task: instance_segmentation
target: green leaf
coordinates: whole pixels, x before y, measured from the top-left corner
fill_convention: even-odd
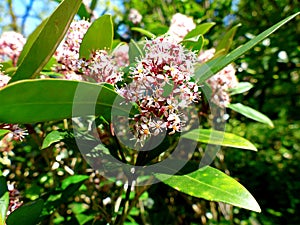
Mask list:
[[[5,135],[10,132],[9,130],[1,129],[0,130],[0,138],[1,138]]]
[[[135,63],[136,58],[143,57],[144,55],[143,51],[139,45],[138,43],[133,40],[131,40],[129,44],[129,59],[130,63]]]
[[[47,20],[35,31],[33,36],[30,40],[27,47],[25,45],[25,53],[21,53],[25,56],[22,56],[19,67],[10,81],[10,83],[20,80],[25,79],[32,78],[36,77],[43,68],[47,63],[54,53],[59,44],[63,38],[69,27],[69,26],[78,10],[82,0],[65,0],[61,2],[61,3]]]
[[[131,30],[136,31],[146,36],[147,37],[151,38],[155,38],[157,36],[152,33],[142,28],[138,27],[132,27]]]
[[[40,216],[44,205],[44,201],[42,199],[38,199],[38,200],[25,204],[18,208],[9,215],[7,219],[7,225],[13,225],[20,224],[20,221],[22,221],[21,224],[24,225],[36,225]]]
[[[217,201],[222,202],[243,208],[258,212],[262,212],[257,202],[252,195],[248,192],[246,188],[244,187],[234,179],[222,172],[214,168],[207,166],[185,175],[177,175],[159,174],[155,174],[156,177],[164,183],[179,191],[195,197],[202,198],[211,201]]]
[[[5,223],[7,211],[9,204],[9,192],[8,192],[6,180],[4,176],[0,176],[0,225],[5,225]]]
[[[251,89],[254,86],[251,83],[247,82],[239,82],[237,86],[228,90],[230,95],[234,95],[243,93]]]
[[[234,37],[239,26],[240,28],[241,24],[237,24],[228,31],[221,40],[218,44],[216,48],[216,54],[220,51],[222,51],[222,54],[227,54],[230,48]]]
[[[249,141],[244,138],[241,137],[234,134],[215,130],[203,129],[195,129],[188,132],[180,137],[192,140],[193,140],[204,143],[218,145],[229,147],[239,148],[244,149],[250,150],[257,151],[256,147]]]
[[[18,59],[17,65],[19,66],[23,61],[25,56],[27,55],[37,38],[40,33],[42,29],[44,29],[46,22],[47,24],[48,18],[46,18],[46,19],[42,21],[40,25],[36,27],[36,29],[31,33],[27,39],[27,40],[22,50]]]
[[[102,84],[97,84],[85,82],[65,80],[55,79],[39,79],[37,80],[29,80],[19,81],[8,85],[0,90],[0,122],[13,123],[32,123],[45,121],[58,120],[79,116],[87,115],[91,115],[91,112],[98,115],[102,115],[109,122],[111,118],[111,108],[118,98],[122,102],[122,98],[114,91],[112,86],[104,83]],[[128,111],[124,110],[125,104],[121,107],[116,102],[115,106],[118,113],[124,113],[128,116]]]
[[[44,138],[44,139],[41,149],[47,148],[48,147],[55,143],[60,141],[64,139],[70,135],[71,134],[67,131],[60,130],[56,130],[51,132]]]
[[[199,35],[203,35],[207,33],[216,23],[214,22],[210,22],[208,23],[204,23],[197,26],[196,27],[196,28],[190,31],[184,38],[184,39],[188,39]]]
[[[189,49],[193,51],[200,51],[202,48],[204,43],[204,39],[203,35],[200,35],[190,38],[182,40],[181,42],[185,47],[185,48]]]
[[[195,69],[195,74],[194,79],[198,81],[200,83],[202,83],[215,74],[221,70],[229,64],[234,61],[241,56],[246,52],[252,48],[257,44],[274,32],[286,23],[288,22],[297,16],[300,12],[298,12],[288,17],[274,25],[243,45],[237,48],[225,56],[220,57],[203,64],[199,66]]]
[[[80,57],[89,58],[90,58],[92,52],[96,50],[112,50],[113,34],[113,27],[112,16],[110,15],[103,15],[92,23],[92,24],[89,28],[84,36],[81,44],[80,47],[79,53]]]
[[[236,103],[234,104],[229,104],[227,107],[249,118],[262,123],[269,125],[270,127],[274,127],[274,125],[272,121],[265,115],[258,111],[250,107],[244,105],[240,103]]]
[[[88,179],[90,177],[87,175],[75,175],[68,177],[62,181],[62,183],[61,187],[63,190],[67,188],[69,185],[79,183]]]

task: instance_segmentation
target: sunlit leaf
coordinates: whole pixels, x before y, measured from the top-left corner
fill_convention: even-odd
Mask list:
[[[156,174],[154,175],[164,183],[179,191],[195,197],[202,198],[211,201],[223,202],[229,204],[243,208],[258,212],[262,211],[261,210],[258,204],[252,195],[248,192],[246,188],[244,187],[234,179],[222,172],[214,168],[207,166],[188,174],[182,175]]]
[[[216,54],[220,51],[222,51],[222,54],[227,54],[230,48],[234,37],[239,26],[240,28],[241,24],[238,24],[233,27],[223,36],[221,40],[218,44],[216,48]]]
[[[39,74],[39,73],[47,63],[54,53],[56,49],[60,43],[68,29],[81,3],[81,0],[64,0],[56,9],[49,18],[38,27],[30,39],[28,44],[25,48],[21,59],[19,67],[10,81],[10,83],[20,80],[24,79],[33,78]]]
[[[147,37],[151,38],[155,38],[157,36],[152,33],[142,28],[138,27],[132,27],[131,30],[136,31],[146,36]]]
[[[92,24],[89,28],[84,36],[81,44],[80,47],[79,53],[80,57],[89,58],[90,58],[92,52],[96,50],[102,50],[106,49],[108,50],[112,50],[113,34],[113,27],[112,16],[110,15],[103,15],[92,23]]]
[[[115,103],[117,96],[121,102],[122,99],[114,90],[113,86],[106,84],[97,84],[85,82],[54,79],[40,79],[38,80],[26,80],[13,83],[0,90],[0,122],[13,123],[32,123],[44,121],[59,120],[76,116],[91,115],[101,115],[109,122],[111,118],[111,106],[117,107],[116,108],[115,112],[128,114],[127,110],[123,111],[125,106],[120,107]]]
[[[232,95],[240,94],[245,92],[251,89],[254,86],[251,83],[247,82],[239,82],[236,87],[229,89],[229,94]]]
[[[136,59],[136,58],[143,57],[144,53],[143,54],[143,49],[140,47],[138,43],[133,40],[131,40],[129,44],[129,59],[130,63],[134,63]]]
[[[207,33],[216,23],[214,22],[207,22],[209,23],[204,23],[197,26],[196,27],[196,28],[190,31],[184,38],[184,39],[188,39],[199,35],[203,35]]]
[[[5,225],[5,223],[7,211],[9,204],[9,195],[7,187],[6,179],[0,173],[0,225]]]
[[[183,138],[189,139],[208,144],[220,145],[222,146],[238,148],[252,150],[257,151],[256,147],[249,141],[246,139],[231,133],[224,132],[215,130],[203,129],[195,129],[188,132],[181,136]]]
[[[43,149],[48,147],[55,143],[60,141],[64,139],[69,136],[70,136],[70,133],[68,131],[60,130],[55,130],[53,131],[52,131],[44,138],[43,143],[41,148]]]
[[[267,116],[256,110],[250,107],[244,105],[240,103],[237,103],[233,104],[229,104],[227,107],[249,118],[262,123],[269,125],[270,127],[274,127],[273,123]]]
[[[87,175],[75,175],[68,177],[62,181],[62,183],[61,187],[63,190],[67,188],[69,185],[79,183],[88,179],[90,177]]]
[[[245,53],[271,34],[273,33],[282,26],[297,16],[300,12],[298,12],[286,18],[263,32],[243,45],[237,48],[225,56],[220,57],[203,64],[198,66],[195,71],[195,74],[194,78],[199,82],[197,83],[202,83],[215,74],[221,70],[229,64],[234,61]]]

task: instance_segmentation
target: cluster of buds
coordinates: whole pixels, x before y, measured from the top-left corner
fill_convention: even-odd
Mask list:
[[[98,50],[94,52],[89,60],[80,59],[78,62],[77,66],[78,70],[82,72],[84,76],[84,78],[91,78],[96,82],[98,83],[105,82],[112,84],[116,84],[117,82],[122,80],[123,73],[120,70],[117,62],[113,56],[108,54],[107,51],[103,50]]]
[[[144,48],[145,52],[145,56],[136,60],[136,66],[130,68],[130,75],[132,79],[131,83],[118,90],[120,95],[124,97],[129,102],[136,102],[140,109],[140,113],[133,118],[133,132],[136,140],[142,144],[146,139],[152,135],[157,135],[161,132],[167,131],[170,135],[181,131],[185,123],[182,119],[182,110],[193,103],[198,101],[200,97],[198,87],[191,79],[194,72],[194,64],[197,59],[194,53],[186,49],[180,44],[171,41],[165,37],[160,37],[152,40],[147,40]]]
[[[171,20],[171,24],[169,28],[168,34],[171,36],[178,42],[182,41],[183,39],[187,34],[189,32],[194,29],[195,29],[196,25],[191,17],[186,17],[188,16],[178,13],[177,13],[173,15]]]
[[[80,45],[85,34],[91,24],[87,21],[83,20],[78,20],[80,21],[73,21],[70,26],[64,40],[60,46],[59,46],[54,55],[54,56],[60,65],[56,66],[55,70],[64,74],[67,79],[79,79],[80,81],[80,77],[77,77],[76,73],[77,69],[77,65],[79,57],[79,53]]]
[[[15,187],[14,183],[10,183],[8,184],[9,198],[9,204],[7,212],[7,216],[8,216],[15,210],[20,207],[23,203],[20,199],[20,194],[18,190]]]
[[[132,22],[132,23],[136,25],[137,24],[141,23],[142,19],[142,15],[140,14],[138,10],[131,8],[133,9],[130,9],[128,17],[128,20]]]
[[[3,33],[0,38],[0,62],[3,62],[8,60],[12,60],[13,65],[16,66],[19,56],[21,52],[26,41],[26,40],[23,36],[23,35],[14,31],[6,31],[8,32],[3,32]]]
[[[12,124],[2,123],[4,124],[0,124],[0,129],[2,129],[10,131],[9,135],[12,139],[17,140],[23,141],[22,140],[26,137],[24,136],[28,135],[28,131],[27,130],[20,127],[19,126],[18,124]]]
[[[211,101],[215,104],[223,108],[225,108],[230,102],[230,97],[228,91],[231,88],[233,88],[237,86],[238,82],[238,80],[235,74],[236,71],[232,64],[230,64],[227,66],[209,79],[208,78],[207,82],[210,86],[212,90],[212,96]],[[210,49],[200,53],[198,58],[199,62],[204,63],[210,59],[214,56],[215,50],[213,47],[212,49]]]

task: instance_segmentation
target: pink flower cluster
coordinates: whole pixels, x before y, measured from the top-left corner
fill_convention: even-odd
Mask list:
[[[10,183],[8,184],[9,198],[9,204],[6,216],[10,215],[12,212],[18,208],[23,205],[23,203],[20,199],[20,193],[15,187],[14,183]]]
[[[82,20],[78,20],[80,21],[73,21],[70,26],[64,40],[61,45],[60,45],[56,51],[54,56],[56,60],[61,64],[56,66],[56,71],[65,74],[67,79],[69,77],[73,79],[75,78],[80,80],[80,77],[77,77],[75,73],[77,70],[77,65],[79,57],[79,53],[80,45],[84,36],[84,35],[90,26],[91,25],[88,21]]]
[[[221,107],[224,108],[230,103],[230,97],[228,91],[228,89],[236,87],[238,83],[238,80],[235,74],[236,71],[232,64],[230,64],[209,79],[207,81],[211,88],[213,93],[211,101]],[[199,54],[198,58],[199,62],[203,63],[207,61],[213,57],[215,52],[214,48],[207,50]]]
[[[3,62],[9,60],[9,59],[12,60],[13,65],[16,65],[17,63],[18,58],[21,52],[26,41],[22,34],[13,31],[9,31],[7,32],[3,32],[3,33],[0,38],[0,62]]]
[[[136,25],[137,24],[141,22],[142,20],[142,16],[139,12],[138,10],[131,8],[133,9],[130,9],[128,17],[128,20],[132,22],[132,23]]]
[[[145,52],[145,56],[136,60],[136,67],[131,67],[130,75],[133,81],[129,84],[119,90],[119,92],[127,101],[136,103],[140,108],[140,114],[135,115],[133,119],[133,132],[136,139],[142,145],[145,140],[152,135],[157,135],[161,132],[167,131],[170,135],[176,132],[180,132],[185,122],[182,119],[182,109],[190,105],[194,102],[197,102],[200,98],[197,84],[190,80],[194,72],[194,64],[196,61],[196,55],[192,52],[185,49],[182,45],[170,41],[166,38],[160,37],[147,41],[144,48]]]
[[[78,61],[78,69],[85,75],[84,79],[92,78],[94,81],[98,83],[105,82],[112,84],[116,84],[117,82],[122,80],[123,73],[120,71],[120,67],[118,66],[117,62],[112,55],[109,55],[106,51],[102,50],[98,50],[94,52],[89,60],[86,60],[82,59]]]
[[[187,34],[189,32],[195,28],[196,26],[196,25],[191,17],[187,17],[186,15],[178,13],[177,13],[173,15],[171,20],[171,24],[169,28],[168,34],[169,34],[178,42],[182,41],[183,39]]]

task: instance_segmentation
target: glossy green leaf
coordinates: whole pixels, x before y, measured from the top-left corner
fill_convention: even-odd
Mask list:
[[[230,95],[234,95],[243,93],[251,89],[254,86],[251,83],[247,82],[239,82],[236,87],[232,88],[228,90]]]
[[[207,166],[188,174],[182,175],[154,174],[156,177],[164,183],[179,191],[195,197],[202,198],[211,201],[215,201],[222,202],[243,208],[258,212],[262,211],[261,210],[257,202],[252,195],[248,192],[246,188],[244,187],[234,179],[222,172],[214,168]]]
[[[292,15],[279,22],[273,26],[263,32],[245,44],[237,48],[225,56],[220,57],[210,61],[204,64],[199,65],[195,70],[195,74],[194,78],[200,83],[202,83],[215,74],[221,70],[229,64],[234,61],[241,56],[246,52],[252,48],[257,44],[274,32],[282,26],[297,16],[300,12],[297,13]]]
[[[39,74],[39,73],[47,63],[52,56],[68,30],[69,26],[78,10],[82,0],[65,0],[61,2],[61,3],[47,20],[37,29],[29,43],[25,48],[25,52],[21,59],[19,67],[10,81],[10,83],[20,80],[24,79],[33,78]]]
[[[67,131],[61,130],[55,130],[51,132],[44,138],[43,143],[41,148],[43,149],[49,147],[53,144],[58,142],[64,139],[70,135],[71,134]]]
[[[129,59],[130,63],[134,63],[136,59],[136,58],[143,57],[144,54],[142,49],[139,45],[138,43],[133,40],[131,40],[129,44]]]
[[[142,28],[138,27],[132,27],[131,30],[136,31],[146,36],[147,37],[151,38],[155,38],[157,36],[152,33]]]
[[[267,116],[256,110],[250,107],[244,105],[240,103],[237,103],[233,104],[229,104],[227,107],[249,118],[262,123],[269,125],[270,127],[274,127],[273,123]]]
[[[38,221],[42,211],[44,205],[44,201],[42,199],[38,199],[38,200],[25,204],[18,208],[9,215],[7,219],[7,225],[14,225],[19,224],[21,223],[23,225],[36,225]]]
[[[47,24],[48,18],[46,18],[46,19],[42,21],[40,25],[36,27],[34,31],[30,34],[26,41],[25,45],[24,45],[22,50],[18,59],[17,65],[19,66],[23,61],[25,56],[27,55],[34,43],[37,39],[42,29],[44,29],[46,22]]]
[[[5,177],[0,174],[0,225],[5,225],[5,223],[7,211],[9,204],[9,194],[8,192],[7,185]]]
[[[112,86],[107,84],[97,84],[85,82],[54,79],[40,79],[38,80],[25,80],[16,82],[7,86],[0,90],[0,122],[13,123],[32,123],[44,121],[58,120],[79,116],[95,114],[98,115],[102,115],[106,120],[110,121],[111,117],[111,108],[117,98],[122,102],[122,98],[114,91]],[[115,112],[129,114],[126,110],[124,111],[125,104],[121,107],[116,103],[114,107],[116,107]]]
[[[222,54],[227,54],[232,44],[232,42],[238,28],[239,26],[240,28],[241,24],[238,24],[233,27],[226,33],[218,44],[216,48],[216,54],[220,51],[222,51]]]
[[[202,48],[204,43],[204,39],[203,35],[199,35],[194,37],[186,39],[180,42],[185,46],[185,48],[189,49],[193,51],[201,51]]]
[[[61,187],[63,190],[67,188],[69,185],[79,183],[88,179],[90,177],[87,175],[75,175],[68,177],[62,181],[62,183]]]
[[[1,129],[0,130],[0,138],[1,138],[8,133],[9,133],[9,130]]]
[[[89,58],[90,58],[92,52],[96,50],[104,50],[102,49],[112,50],[113,34],[113,27],[112,16],[110,15],[103,15],[92,23],[92,24],[89,28],[84,36],[81,44],[80,47],[79,53],[80,57]]]
[[[244,138],[241,137],[234,134],[221,131],[205,129],[195,129],[188,132],[181,136],[183,138],[189,139],[208,144],[220,145],[222,146],[238,148],[250,150],[257,151],[256,147],[249,141]]]
[[[216,23],[214,22],[207,22],[209,23],[204,23],[197,26],[196,27],[196,28],[190,31],[184,38],[184,39],[188,39],[199,35],[203,35],[207,33]]]

